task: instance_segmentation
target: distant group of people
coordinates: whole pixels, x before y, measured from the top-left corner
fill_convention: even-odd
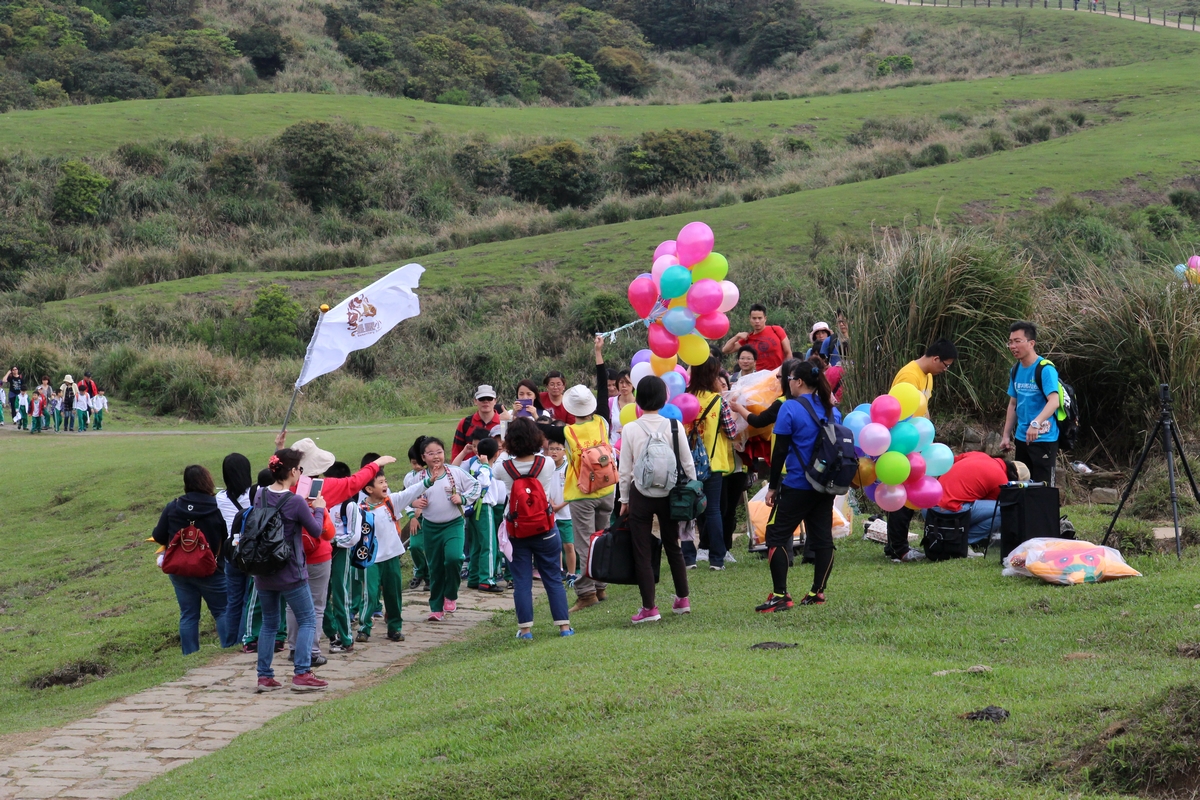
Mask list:
[[[27,430],[32,434],[47,432],[73,431],[84,432],[90,427],[97,431],[102,430],[105,413],[108,409],[108,400],[103,389],[99,388],[89,372],[85,372],[83,378],[77,382],[67,373],[57,389],[53,387],[49,376],[43,374],[38,382],[31,390],[19,367],[13,365],[0,381],[0,426],[4,426],[3,407],[8,406],[11,421],[18,430]]]
[[[595,343],[596,386],[569,385],[561,372],[515,383],[513,402],[506,408],[491,385],[477,387],[474,412],[458,422],[449,452],[438,437],[420,436],[408,450],[409,468],[396,492],[384,474],[394,457],[367,452],[356,471],[307,438],[284,448],[284,433],[254,481],[249,458],[234,452],[221,465],[225,488],[218,491],[208,470],[196,464],[184,470],[184,494],[165,507],[153,537],[166,551],[188,524],[203,530],[220,565],[207,577],[170,576],[180,605],[180,637],[184,653],[198,650],[201,602],[216,619],[220,644],[258,652],[258,691],[281,689],[272,667],[273,654],[289,648],[294,690],[309,691],[326,687],[311,671],[327,662],[319,642],[323,633],[333,654],[370,640],[381,617],[389,640],[403,642],[402,591],[429,591],[426,622],[436,624],[457,611],[460,587],[498,594],[513,590],[518,639],[533,639],[533,582],[540,580],[549,600],[551,620],[560,636],[574,635],[571,616],[607,600],[607,587],[587,570],[593,535],[617,524],[628,525],[641,604],[631,623],[659,621],[655,576],[659,552],[665,553],[673,583],[672,613],[692,612],[688,572],[706,558],[716,573],[730,563],[737,505],[757,473],[765,477],[772,514],[765,534],[773,589],[756,611],[767,613],[823,603],[834,560],[832,495],[815,491],[804,475],[825,424],[843,418],[837,406],[845,344],[845,319],[839,315],[840,336],[824,323],[814,324],[805,358],[796,358],[783,328],[767,325],[765,308],[752,306],[751,331],[734,335],[721,350],[736,356],[735,374],[726,373],[717,354],[689,369],[686,388],[702,410],[689,425],[661,414],[670,397],[664,380],[651,374],[633,385],[629,372],[606,367],[599,336]],[[983,519],[1002,484],[1016,478],[1053,481],[1057,374],[1035,351],[1036,329],[1030,322],[1014,323],[1008,345],[1018,361],[1009,379],[1010,408],[1001,447],[1014,450],[1025,466],[977,453],[961,454],[943,478],[943,511],[972,511],[972,542],[987,534]],[[278,573],[248,575],[238,568],[239,537],[251,508],[277,508],[293,544],[291,561]],[[952,342],[942,339],[897,371],[893,384],[910,383],[929,401],[935,381],[960,355]],[[755,414],[728,397],[738,379],[761,369],[778,369],[779,397],[767,410]],[[921,558],[907,543],[913,511],[889,513],[887,556],[900,564]],[[794,565],[793,533],[801,523],[805,529],[804,560],[815,565],[811,586],[796,602],[788,592],[788,573]],[[773,444],[761,458],[752,458],[735,432],[735,415],[757,428],[773,426]],[[676,491],[693,485],[706,502],[698,520],[680,519]],[[399,564],[402,553],[411,554],[413,573],[406,585]],[[1023,441],[1011,442],[1015,428],[1024,430]],[[633,402],[637,415],[620,413]],[[369,559],[360,551],[371,540]]]

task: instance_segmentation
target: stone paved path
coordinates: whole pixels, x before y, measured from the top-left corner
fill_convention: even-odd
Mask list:
[[[180,678],[108,705],[90,717],[62,727],[37,744],[0,758],[0,800],[31,798],[116,798],[161,774],[225,746],[241,733],[257,728],[282,713],[355,690],[390,668],[402,668],[420,653],[457,638],[498,610],[513,608],[511,594],[497,596],[463,590],[458,611],[441,623],[425,623],[427,608],[421,595],[414,596],[403,612],[405,643],[389,643],[378,624],[371,643],[358,643],[351,654],[327,654],[330,662],[314,671],[331,685],[325,692],[298,694],[287,689],[256,695],[255,654],[232,654],[204,667],[193,669]],[[290,688],[290,666],[283,653],[276,655],[274,667],[280,681]]]

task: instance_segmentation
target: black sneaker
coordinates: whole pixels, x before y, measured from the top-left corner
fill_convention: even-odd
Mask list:
[[[488,593],[501,594],[505,591],[495,584],[485,584],[487,583],[478,585],[478,591]]]
[[[370,642],[370,634],[364,633],[360,631],[356,636],[355,642]]]
[[[328,659],[323,654],[316,654],[311,657],[310,666],[314,668],[326,665],[328,663]]]
[[[287,661],[294,663],[295,654],[295,650],[289,650],[287,657]]]
[[[418,577],[414,577],[409,583],[408,588],[411,591],[415,591],[420,589],[423,579]]]
[[[330,645],[330,651],[333,653],[347,653],[353,651],[353,643],[343,645],[339,643],[334,643]]]
[[[480,584],[476,583],[472,583],[468,582],[467,587],[469,589],[478,589],[480,588]]]
[[[393,633],[388,632],[387,637],[390,641],[397,642],[401,642],[405,641],[405,637],[401,632]]]
[[[808,592],[799,602],[800,605],[817,605],[824,604],[826,601],[825,597],[823,593],[816,593]]]
[[[793,607],[794,603],[790,595],[779,595],[772,593],[763,604],[756,606],[755,610],[760,613],[771,613],[788,610]]]

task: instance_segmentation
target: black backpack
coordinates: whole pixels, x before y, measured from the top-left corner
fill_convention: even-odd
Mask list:
[[[1077,443],[1080,424],[1079,410],[1075,391],[1072,386],[1064,381],[1059,373],[1059,385],[1060,405],[1055,415],[1059,431],[1058,443],[1060,450],[1065,452],[1073,449]],[[1046,365],[1055,366],[1049,359],[1041,358],[1036,365],[1034,379],[1039,389],[1046,395],[1042,387],[1042,374]],[[1019,363],[1013,365],[1010,374],[1010,384],[1015,386],[1015,379]]]
[[[235,566],[243,572],[252,575],[271,575],[279,572],[293,559],[292,538],[286,535],[284,520],[280,513],[281,505],[289,499],[285,496],[278,506],[270,506],[268,492],[261,492],[262,505],[256,505],[241,512],[235,520],[234,531],[240,538],[234,556]]]
[[[848,493],[858,469],[858,461],[854,449],[854,435],[850,429],[830,419],[824,422],[819,418],[808,397],[801,397],[799,401],[805,408],[818,426],[819,431],[810,460],[805,467],[805,475],[814,490],[822,494],[843,495]]]

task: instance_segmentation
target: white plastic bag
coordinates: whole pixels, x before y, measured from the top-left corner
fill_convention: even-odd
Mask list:
[[[1037,577],[1049,583],[1064,585],[1101,582],[1124,577],[1141,577],[1140,573],[1127,564],[1118,550],[1084,541],[1053,538],[1035,538],[1022,543],[1003,560],[1003,575]]]

